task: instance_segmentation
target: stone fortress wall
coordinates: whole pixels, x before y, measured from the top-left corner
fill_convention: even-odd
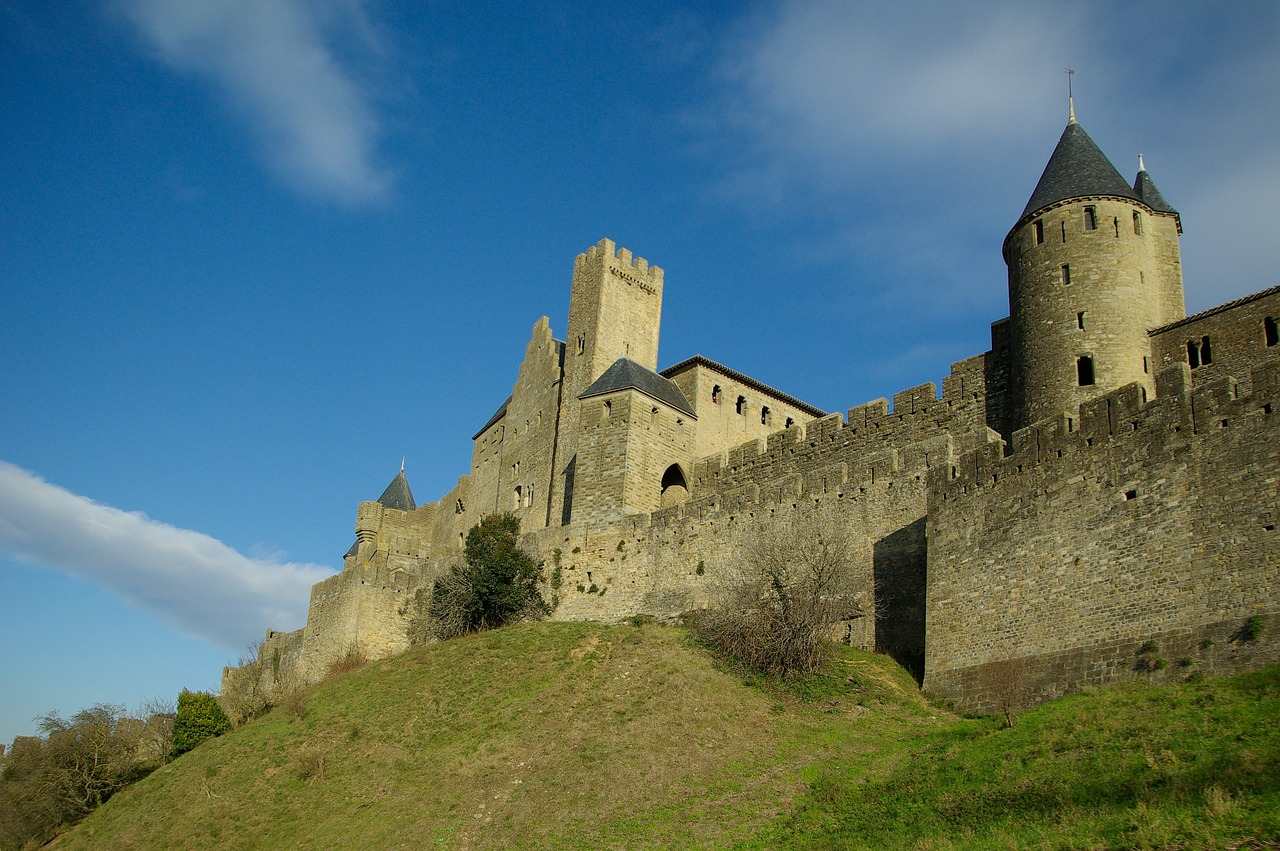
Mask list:
[[[831,415],[699,356],[655,373],[663,271],[604,239],[575,260],[567,341],[555,340],[545,316],[536,323],[511,396],[476,435],[470,473],[440,500],[420,507],[367,502],[358,507],[357,539],[340,573],[314,586],[307,627],[292,633],[269,632],[262,649],[273,679],[314,680],[353,647],[376,659],[405,650],[412,599],[461,556],[464,533],[489,512],[510,510],[522,519],[522,544],[544,562],[545,592],[556,619],[618,621],[637,614],[669,619],[711,604],[754,540],[779,525],[840,529],[851,538],[864,606],[839,628],[850,643],[895,654],[933,691],[978,709],[1028,703],[1126,676],[1172,677],[1192,671],[1228,672],[1280,660],[1280,560],[1275,527],[1280,484],[1280,440],[1273,411],[1280,382],[1280,286],[1184,319],[1177,243],[1182,223],[1142,170],[1132,190],[1121,181],[1073,192],[1050,172],[1064,163],[1095,175],[1101,154],[1072,121],[1004,250],[1010,269],[1011,316],[992,324],[992,350],[953,364],[939,397],[932,382]],[[1261,637],[1241,633],[1249,618],[1261,619]]]

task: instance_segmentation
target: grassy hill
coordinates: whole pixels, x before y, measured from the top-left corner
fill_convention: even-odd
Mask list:
[[[1280,671],[1161,688],[1132,684],[1076,696],[1025,714],[1008,730],[993,718],[963,718],[925,702],[910,677],[886,658],[849,650],[830,675],[788,689],[747,681],[718,665],[680,629],[557,623],[505,628],[429,647],[335,678],[232,734],[208,742],[120,794],[56,842],[56,848],[547,848],[726,847],[758,848],[1280,847]]]

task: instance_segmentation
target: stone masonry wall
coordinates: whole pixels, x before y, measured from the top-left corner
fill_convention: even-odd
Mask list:
[[[762,439],[775,432],[788,428],[788,420],[793,425],[811,421],[815,416],[778,397],[748,385],[720,372],[700,364],[696,364],[675,374],[665,373],[681,390],[697,414],[695,443],[690,454],[695,458],[703,458],[753,439]]]
[[[1228,375],[1247,381],[1251,371],[1271,358],[1280,356],[1280,330],[1268,346],[1267,323],[1280,321],[1280,287],[1274,287],[1152,331],[1151,342],[1156,369],[1160,369],[1179,363],[1188,363],[1188,343],[1203,348],[1205,338],[1209,340],[1210,362],[1201,364],[1192,370],[1192,377],[1197,384],[1203,384]]]
[[[1062,415],[1019,431],[1008,458],[997,443],[932,468],[929,480],[926,688],[982,710],[1049,699],[1079,687],[1131,676],[1191,659],[1190,666],[1219,674],[1280,660],[1276,617],[1280,610],[1280,544],[1275,527],[1280,484],[1280,421],[1274,413],[1280,391],[1280,363],[1273,361],[1253,371],[1249,396],[1227,377],[1190,391],[1185,363],[1159,375],[1160,397],[1144,403],[1142,388],[1134,384],[1082,406],[1078,418]],[[1240,641],[1240,627],[1254,615],[1269,624],[1260,644]]]
[[[1101,196],[1066,201],[1022,222],[1007,239],[1004,252],[1008,263],[1015,396],[1013,428],[1020,427],[1067,410],[1075,410],[1081,403],[1134,381],[1155,392],[1146,330],[1184,318],[1181,268],[1177,253],[1178,227],[1174,217],[1152,214],[1149,208],[1126,199]],[[1092,380],[1078,380],[1078,359],[1089,358]]]

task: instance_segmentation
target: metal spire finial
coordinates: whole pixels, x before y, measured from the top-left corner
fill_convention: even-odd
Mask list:
[[[402,456],[402,463],[401,465],[400,472],[404,472],[405,462],[405,456]]]
[[[1139,172],[1145,172],[1146,170],[1143,156],[1140,152],[1139,157]]]
[[[1069,124],[1075,124],[1077,122],[1074,110],[1074,105],[1072,83],[1072,78],[1076,72],[1069,66],[1064,70],[1068,77],[1069,101]]]

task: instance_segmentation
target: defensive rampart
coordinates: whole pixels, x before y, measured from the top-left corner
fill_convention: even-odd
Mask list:
[[[1181,677],[1192,671],[1226,673],[1280,660],[1280,592],[1275,581],[1280,565],[1276,526],[1280,484],[1280,432],[1274,412],[1280,395],[1280,365],[1275,360],[1253,371],[1247,388],[1229,376],[1192,390],[1186,363],[1160,372],[1157,398],[1149,401],[1135,384],[1082,406],[1078,417],[1063,414],[1017,432],[1008,457],[999,443],[960,455],[953,464],[933,466],[929,476],[926,688],[974,707],[989,709],[1038,702],[1084,686],[1132,676]]]

